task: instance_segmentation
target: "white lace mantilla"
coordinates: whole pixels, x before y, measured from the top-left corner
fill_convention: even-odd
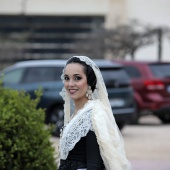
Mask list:
[[[81,138],[82,137],[86,136],[89,131],[89,130],[94,131],[93,129],[92,122],[92,112],[93,102],[89,101],[89,102],[85,104],[84,108],[80,110],[79,111],[75,117],[67,124],[63,130],[62,136],[60,139],[60,158],[64,160],[66,159],[69,153],[74,147],[76,144]]]

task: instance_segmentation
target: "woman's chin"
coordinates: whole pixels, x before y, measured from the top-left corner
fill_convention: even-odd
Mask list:
[[[77,98],[78,97],[74,95],[70,95],[70,97],[72,100],[76,100]]]

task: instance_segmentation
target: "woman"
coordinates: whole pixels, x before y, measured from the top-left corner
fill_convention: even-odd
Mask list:
[[[124,150],[123,141],[120,133],[115,121],[109,101],[107,91],[100,71],[96,64],[92,60],[85,56],[74,56],[68,60],[64,69],[62,77],[64,83],[64,87],[60,93],[64,100],[65,101],[64,108],[65,115],[64,120],[64,127],[61,133],[60,142],[60,163],[59,170],[126,170],[130,170],[131,168],[129,161],[126,158]],[[71,104],[73,100],[74,106],[74,113],[70,116]]]

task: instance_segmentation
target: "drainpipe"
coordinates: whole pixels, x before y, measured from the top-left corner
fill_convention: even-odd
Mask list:
[[[157,29],[158,43],[158,61],[161,61],[162,59],[162,29],[160,28]]]

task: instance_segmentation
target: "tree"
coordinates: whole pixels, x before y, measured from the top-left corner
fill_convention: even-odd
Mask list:
[[[45,112],[42,108],[37,109],[37,106],[40,100],[42,93],[40,90],[36,91],[35,93],[37,97],[35,99],[31,99],[30,96],[23,91],[12,90],[12,89],[2,87],[1,80],[0,83],[0,129],[1,133],[0,138],[0,169],[3,170],[57,170],[57,165],[56,161],[57,155],[50,139],[51,135],[51,128],[45,128],[44,122],[45,118]]]
[[[123,25],[119,25],[113,29],[107,30],[109,29],[104,29],[93,32],[87,37],[82,41],[78,41],[76,44],[77,49],[76,52],[79,53],[91,56],[95,56],[95,58],[103,58],[107,57],[107,55],[111,56],[111,58],[118,58],[123,59],[127,55],[125,54],[130,54],[132,59],[134,59],[135,54],[138,49],[147,45],[152,44],[157,41],[158,41],[157,37],[159,28],[148,25],[145,25],[140,23],[136,21],[132,21],[128,24]],[[159,37],[159,41],[161,40]]]

